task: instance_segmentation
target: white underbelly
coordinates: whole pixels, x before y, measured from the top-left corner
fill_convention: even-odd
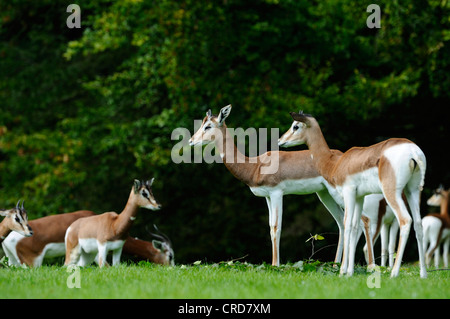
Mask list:
[[[275,186],[265,186],[249,187],[255,196],[268,197],[272,193],[281,191],[284,195],[291,194],[295,194],[299,195],[304,194],[311,194],[324,189],[324,180],[322,176],[317,176],[317,177],[305,179],[297,180],[286,180],[281,182]]]
[[[364,171],[351,175],[346,178],[345,183],[347,187],[354,187],[356,191],[356,196],[359,197],[364,196],[369,194],[373,194],[382,193],[381,185],[379,179],[378,171],[378,167],[374,167]],[[343,195],[343,186],[337,186],[336,188],[341,195]]]
[[[125,241],[123,240],[109,241],[105,243],[99,243],[97,239],[95,238],[79,238],[79,243],[81,247],[84,252],[90,254],[97,253],[98,251],[99,246],[104,245],[107,251],[116,250],[124,246]]]
[[[42,253],[44,256],[44,258],[50,258],[64,256],[65,254],[65,246],[64,242],[60,243],[50,243],[45,246]]]

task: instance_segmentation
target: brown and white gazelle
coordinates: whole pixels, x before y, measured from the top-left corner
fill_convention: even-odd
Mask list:
[[[48,216],[29,221],[34,233],[32,237],[25,237],[18,233],[10,233],[3,242],[2,246],[9,263],[17,266],[22,265],[26,265],[30,267],[36,267],[41,266],[44,258],[63,256],[65,255],[64,237],[67,229],[74,221],[80,218],[95,215],[93,211],[77,211],[75,212]]]
[[[19,208],[20,200],[16,204],[15,208],[7,210],[0,210],[0,216],[5,217],[0,224],[0,241],[3,241],[6,237],[11,231],[15,231],[24,236],[32,236],[33,234],[32,228],[28,224],[28,218],[27,213],[24,207],[24,200]]]
[[[218,116],[213,116],[210,109],[206,114],[201,126],[189,141],[191,146],[208,144],[214,141],[216,149],[220,154],[227,169],[237,178],[249,186],[254,195],[266,198],[267,205],[269,210],[269,222],[272,245],[272,265],[278,266],[280,262],[279,251],[282,221],[283,196],[289,194],[308,194],[317,193],[319,198],[337,222],[341,235],[343,228],[343,212],[330,195],[327,189],[327,183],[314,167],[309,151],[297,151],[293,152],[277,151],[267,152],[255,158],[248,158],[237,149],[234,143],[234,139],[226,128],[225,121],[231,111],[231,104],[222,108]],[[274,152],[278,152],[278,170],[272,174],[263,174],[262,169],[270,165],[272,159],[277,157],[272,156]],[[340,236],[335,262],[340,262],[342,251],[342,236]],[[336,154],[341,152],[332,150]]]
[[[354,259],[358,229],[363,203],[364,196],[373,193],[383,193],[384,197],[396,216],[400,226],[400,236],[397,255],[390,277],[394,277],[398,275],[412,220],[402,199],[402,191],[405,194],[413,216],[420,261],[420,275],[423,279],[427,276],[422,241],[423,235],[419,204],[421,191],[423,187],[426,167],[426,159],[424,154],[418,146],[407,139],[393,138],[368,147],[353,147],[341,156],[337,156],[329,149],[318,123],[312,116],[301,113],[290,112],[294,120],[290,129],[279,139],[279,145],[291,146],[292,145],[307,144],[312,154],[314,165],[323,177],[342,194],[345,206],[344,254],[341,268],[341,274],[352,275],[354,270]]]
[[[450,190],[445,190],[442,185],[437,189],[435,190],[433,196],[428,199],[427,204],[431,206],[440,206],[440,213],[429,214],[423,218],[422,222],[424,235],[424,249],[426,252],[426,262],[428,266],[434,253],[435,268],[438,268],[440,255],[439,247],[443,242],[443,248],[444,266],[448,268],[448,258],[450,242],[450,217],[449,213],[450,197]]]
[[[154,227],[157,233],[150,233],[151,235],[159,240],[154,239],[150,242],[142,240],[136,238],[128,237],[123,247],[123,253],[131,256],[136,258],[140,260],[144,260],[163,265],[171,266],[175,266],[174,257],[174,252],[172,243],[170,239],[164,234],[154,225]]]
[[[158,210],[162,207],[156,200],[153,195],[151,187],[154,179],[150,181],[142,182],[135,180],[132,188],[125,209],[119,214],[113,212],[109,212],[93,216],[77,219],[68,229],[65,236],[66,256],[65,265],[76,264],[83,266],[90,264],[98,254],[98,263],[100,267],[107,265],[106,258],[109,251],[113,251],[113,265],[117,265],[120,261],[123,245],[128,236],[128,232],[132,224],[136,217],[139,207],[154,210]]]

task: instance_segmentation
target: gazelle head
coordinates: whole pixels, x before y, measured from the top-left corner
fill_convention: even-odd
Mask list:
[[[281,136],[278,141],[278,145],[282,147],[290,147],[305,144],[307,143],[307,131],[310,126],[316,121],[310,114],[304,114],[301,110],[299,113],[291,112],[290,113],[294,121],[288,131]]]
[[[427,204],[430,206],[441,206],[444,200],[448,200],[450,190],[445,190],[442,184],[434,191],[434,194],[427,200]]]
[[[15,231],[24,236],[28,237],[33,235],[33,232],[31,228],[28,224],[28,218],[27,213],[24,207],[24,200],[19,208],[20,200],[16,204],[15,208],[7,210],[0,210],[0,216],[4,216],[5,218],[1,223],[6,223],[6,227],[10,229],[11,231]]]
[[[152,188],[151,187],[154,181],[154,177],[150,180],[145,181],[140,181],[136,179],[134,180],[134,184],[133,188],[135,197],[135,203],[140,207],[152,210],[158,210],[162,207],[155,198],[152,192]]]
[[[217,116],[212,115],[211,110],[208,110],[204,119],[201,126],[194,135],[190,138],[189,143],[190,146],[201,145],[205,145],[215,141],[216,138],[222,137],[222,133],[221,129],[223,126],[225,120],[229,115],[231,111],[232,105],[227,105],[221,109],[219,115]]]
[[[154,239],[152,242],[153,247],[159,251],[159,255],[158,257],[160,258],[161,264],[166,265],[174,266],[175,265],[174,260],[174,251],[172,245],[172,243],[168,236],[163,233],[154,225],[154,227],[157,233],[149,233],[153,236],[159,240]]]

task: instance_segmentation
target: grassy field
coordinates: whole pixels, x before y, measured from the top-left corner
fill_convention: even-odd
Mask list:
[[[267,265],[254,265],[236,262],[214,264],[165,267],[142,262],[138,264],[128,265],[124,264],[114,267],[100,269],[94,266],[83,268],[70,272],[67,268],[56,266],[46,266],[34,269],[12,268],[0,268],[0,299],[11,298],[185,298],[189,299],[204,298],[230,299],[235,298],[269,299],[318,298],[450,298],[450,271],[429,271],[427,279],[420,279],[418,267],[410,265],[403,267],[399,277],[391,279],[388,272],[382,270],[374,275],[366,272],[363,268],[357,268],[354,276],[350,278],[340,278],[336,270],[329,266],[318,263],[302,263],[294,265],[284,265],[278,268]],[[367,279],[378,279],[370,275],[378,276],[379,288],[368,288]],[[80,288],[69,288],[67,283],[69,279],[69,284],[79,284]]]

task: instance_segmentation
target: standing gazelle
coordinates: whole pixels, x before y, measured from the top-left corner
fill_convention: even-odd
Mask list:
[[[439,246],[443,243],[444,266],[448,268],[448,255],[450,243],[450,217],[449,213],[450,199],[450,190],[445,190],[442,185],[437,189],[435,190],[433,196],[428,199],[427,204],[431,206],[440,206],[440,213],[429,214],[423,218],[422,222],[424,234],[424,249],[426,252],[426,262],[428,267],[433,253],[435,257],[435,267],[438,268],[440,255]]]
[[[323,177],[342,194],[345,206],[344,247],[343,262],[341,266],[341,274],[352,275],[354,270],[354,259],[359,221],[360,219],[364,196],[371,193],[383,193],[384,197],[396,216],[400,227],[400,236],[397,255],[391,277],[395,277],[398,275],[411,224],[411,218],[402,197],[403,191],[413,216],[420,261],[420,275],[423,279],[427,276],[422,241],[422,226],[420,212],[420,195],[424,182],[426,163],[425,155],[417,145],[407,139],[393,138],[368,147],[353,147],[341,156],[336,156],[330,151],[316,119],[309,115],[291,112],[294,121],[291,127],[279,140],[279,145],[293,146],[291,145],[307,144],[312,154],[314,165]]]
[[[117,265],[120,261],[123,245],[128,236],[128,232],[132,224],[136,217],[139,207],[154,210],[158,210],[162,207],[154,198],[151,187],[154,179],[150,181],[142,182],[135,180],[125,208],[120,214],[113,212],[109,212],[76,220],[67,230],[65,237],[66,254],[65,265],[76,264],[80,261],[80,265],[83,266],[92,263],[98,252],[98,262],[100,267],[107,265],[106,258],[109,251],[113,251],[113,265]]]
[[[289,194],[309,194],[316,193],[338,224],[340,235],[343,229],[343,211],[330,195],[327,189],[328,184],[315,168],[310,157],[310,151],[297,151],[293,152],[277,151],[268,152],[256,157],[250,158],[239,152],[234,143],[234,139],[227,129],[225,122],[231,111],[231,104],[222,108],[218,116],[213,116],[210,109],[204,118],[201,126],[189,141],[191,146],[215,143],[216,149],[220,154],[227,169],[237,178],[249,186],[255,196],[265,197],[269,211],[269,222],[272,245],[272,265],[280,265],[279,249],[282,223],[283,196]],[[271,174],[264,174],[264,168],[269,166],[277,157],[279,162],[278,170]],[[340,262],[342,251],[342,241],[340,236],[335,262]],[[331,150],[336,154],[342,152]]]
[[[6,237],[11,231],[15,231],[26,237],[32,236],[33,232],[31,228],[28,224],[28,218],[27,213],[24,207],[24,200],[19,208],[20,200],[16,204],[15,208],[7,210],[0,210],[0,215],[5,217],[0,224],[0,241],[3,241]]]

